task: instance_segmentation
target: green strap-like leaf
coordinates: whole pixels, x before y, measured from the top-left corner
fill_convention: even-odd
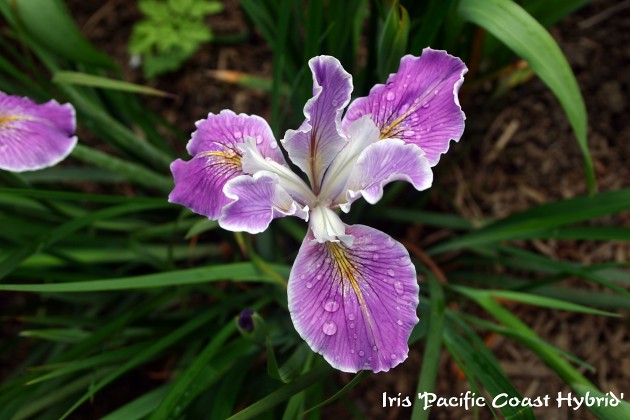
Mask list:
[[[526,60],[532,68],[554,93],[563,107],[567,115],[583,154],[586,179],[588,188],[591,193],[596,190],[596,181],[591,158],[587,143],[587,115],[585,105],[574,75],[567,61],[559,47],[544,27],[515,2],[511,0],[461,0],[459,6],[459,13],[462,18],[472,22],[486,29],[504,43],[517,54]]]

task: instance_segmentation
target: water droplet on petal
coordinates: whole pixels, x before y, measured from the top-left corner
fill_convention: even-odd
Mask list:
[[[370,357],[372,356],[368,357],[368,361],[371,362],[372,361],[372,357]],[[369,364],[366,363],[366,365],[370,366],[369,365]]]
[[[397,355],[394,353],[393,352],[390,356],[390,357],[392,360],[396,360],[397,359]]]
[[[435,95],[437,95],[439,92],[438,88],[437,90],[436,88],[433,93]]]
[[[333,99],[332,102],[332,106],[335,107],[338,105],[338,101],[335,99]]]
[[[321,280],[322,279],[322,275],[320,274],[319,273],[316,277],[317,280]]]
[[[392,277],[396,276],[395,275],[395,272],[390,268],[391,269],[387,269],[387,274]]]
[[[324,304],[324,309],[329,312],[334,312],[338,310],[339,308],[339,304],[337,301],[331,300]]]
[[[238,139],[242,138],[242,133],[238,131],[234,133],[234,137]]]
[[[403,135],[406,137],[411,137],[415,135],[415,132],[412,130],[407,130],[403,132]]]
[[[395,99],[396,95],[394,92],[390,91],[386,94],[386,100],[391,101]]]
[[[378,351],[378,348],[375,344],[373,347],[373,351]]]
[[[363,357],[365,354],[366,353],[362,350],[359,351],[359,356]]]
[[[379,259],[379,255],[376,253],[375,252],[372,256],[372,260],[375,261],[377,261]]]
[[[256,135],[256,142],[257,144],[261,144],[263,141],[263,140],[262,136],[258,135],[257,137]]]
[[[358,338],[358,334],[355,333],[353,336],[354,339],[357,339]]]
[[[278,146],[276,142],[274,141],[273,140],[270,144],[270,148],[272,149],[276,149]]]
[[[335,360],[338,360],[336,361],[340,360],[340,356],[338,354],[336,357],[335,355]]]
[[[432,128],[430,125],[426,127],[426,131],[429,132],[430,132]]]
[[[323,333],[329,336],[334,335],[337,331],[337,325],[332,321],[328,321],[323,324],[322,329]]]
[[[355,320],[355,315],[353,314],[349,314],[348,317],[349,320],[351,321]]]
[[[350,349],[350,353],[353,354],[355,353],[355,350],[354,349]]]
[[[431,104],[427,101],[425,101],[424,103],[423,101],[422,107],[424,108],[428,108],[430,105]]]
[[[404,325],[403,324],[402,319],[401,321],[400,319],[395,322],[400,326]]]
[[[353,329],[355,328],[355,324],[354,323],[350,323],[349,326],[352,330]]]
[[[394,245],[394,241],[393,239],[388,237],[388,239],[386,241],[386,247],[388,248],[392,248]]]
[[[310,289],[314,286],[313,285],[311,282],[307,282],[306,285],[307,288]]]
[[[306,276],[303,274],[299,277],[303,280],[303,278],[304,280]]]
[[[402,295],[404,292],[404,286],[401,281],[396,281],[394,284],[395,291],[400,295]]]

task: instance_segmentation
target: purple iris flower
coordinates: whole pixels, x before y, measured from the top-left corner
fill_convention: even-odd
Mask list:
[[[71,104],[60,104],[53,100],[40,105],[28,98],[9,95],[0,92],[0,169],[16,172],[28,171],[42,169],[56,164],[67,157],[74,148],[78,139],[73,135],[76,127],[75,118],[75,111]]]
[[[259,117],[223,111],[199,122],[187,148],[193,158],[188,161],[177,160],[170,166],[176,183],[168,201],[181,204],[200,214],[217,220],[224,229],[254,233],[265,231],[272,219],[292,215],[309,222],[309,229],[292,268],[288,285],[288,301],[291,317],[297,331],[313,350],[321,354],[335,368],[348,372],[363,370],[386,371],[405,360],[408,353],[408,338],[418,319],[416,312],[420,294],[415,269],[405,248],[385,233],[364,225],[345,225],[335,210],[348,212],[353,202],[361,197],[373,205],[382,197],[384,185],[396,180],[408,181],[418,190],[428,189],[432,182],[432,167],[448,149],[450,140],[460,140],[464,127],[464,117],[457,95],[467,69],[461,60],[442,51],[425,49],[420,57],[408,55],[402,58],[399,70],[388,78],[387,84],[374,86],[367,97],[356,99],[342,115],[351,98],[352,78],[332,56],[318,56],[308,62],[313,74],[313,96],[304,107],[306,121],[296,130],[288,130],[281,142],[289,157],[307,176],[308,184],[289,168],[267,123]]]

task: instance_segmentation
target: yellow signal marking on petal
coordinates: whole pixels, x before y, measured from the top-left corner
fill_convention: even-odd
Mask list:
[[[399,124],[413,112],[418,109],[419,105],[411,106],[408,110],[395,120],[388,126],[383,129],[378,139],[381,140],[393,136],[399,133],[391,133],[396,127]]]
[[[347,279],[359,302],[359,304],[367,322],[369,331],[372,336],[373,343],[377,342],[369,311],[359,285],[359,279],[355,276],[359,272],[353,261],[349,259],[342,244],[333,242],[327,242],[329,253],[334,261],[336,261],[340,272],[342,287],[344,284],[344,280]]]
[[[27,119],[27,117],[20,115],[0,115],[0,127],[5,124],[14,121]]]
[[[217,158],[217,163],[223,164],[238,170],[242,168],[241,158],[240,154],[231,149],[227,149],[226,151],[209,151],[201,152],[200,155],[204,157],[212,157]]]

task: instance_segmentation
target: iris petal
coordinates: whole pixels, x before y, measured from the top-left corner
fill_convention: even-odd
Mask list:
[[[217,115],[210,113],[207,119],[197,122],[197,128],[187,146],[189,152],[195,156],[189,161],[177,160],[170,165],[176,185],[169,196],[169,202],[177,203],[186,206],[196,213],[204,215],[211,219],[218,219],[224,206],[233,201],[224,195],[223,188],[228,181],[243,174],[242,161],[242,152],[238,145],[250,138],[262,155],[282,164],[286,164],[268,125],[261,117],[238,114],[225,110]]]
[[[38,104],[28,98],[8,95],[0,92],[0,169],[19,172],[43,169],[56,164],[67,157],[74,148],[78,139],[73,135],[75,131],[75,111],[71,104],[60,104],[53,100],[43,104]]]
[[[219,221],[222,228],[234,231],[245,231],[251,233],[259,233],[265,230],[273,219],[289,215],[295,215],[304,219],[308,219],[308,212],[296,203],[291,197],[280,185],[277,175],[267,172],[258,172],[254,176],[242,175],[231,180],[224,186],[224,193],[232,202],[223,208],[222,215]]]
[[[408,352],[408,339],[417,320],[418,288],[415,269],[404,247],[384,233],[366,226],[356,225],[346,227],[346,232],[355,238],[352,247],[339,243],[316,243],[310,233],[304,240],[291,272],[288,288],[288,300],[291,317],[297,331],[313,350],[321,354],[334,367],[345,372],[356,372],[360,370],[387,371],[406,359]]]
[[[340,206],[343,211],[349,211],[350,204],[360,196],[364,197],[368,203],[375,204],[382,198],[384,186],[393,181],[406,181],[410,183],[419,191],[427,189],[432,185],[433,175],[430,165],[421,149],[411,144],[405,144],[402,140],[394,139],[388,139],[372,144],[366,148],[356,161],[348,180],[345,200],[340,200]]]
[[[343,148],[347,141],[341,129],[341,115],[344,108],[348,105],[353,87],[352,78],[343,68],[336,58],[328,56],[319,56],[309,60],[309,65],[313,74],[313,97],[305,104],[304,113],[306,119],[298,130],[288,130],[283,143],[292,162],[306,173],[315,194],[319,193],[324,172],[337,153]]]
[[[362,116],[370,115],[381,131],[381,138],[396,138],[418,146],[423,149],[431,166],[436,165],[441,155],[447,151],[451,140],[458,141],[463,133],[465,116],[461,109],[457,95],[467,69],[461,60],[444,52],[426,48],[420,57],[408,55],[402,58],[398,72],[390,75],[386,85],[379,84],[374,86],[367,97],[357,99],[349,107],[343,122],[344,128]]]

